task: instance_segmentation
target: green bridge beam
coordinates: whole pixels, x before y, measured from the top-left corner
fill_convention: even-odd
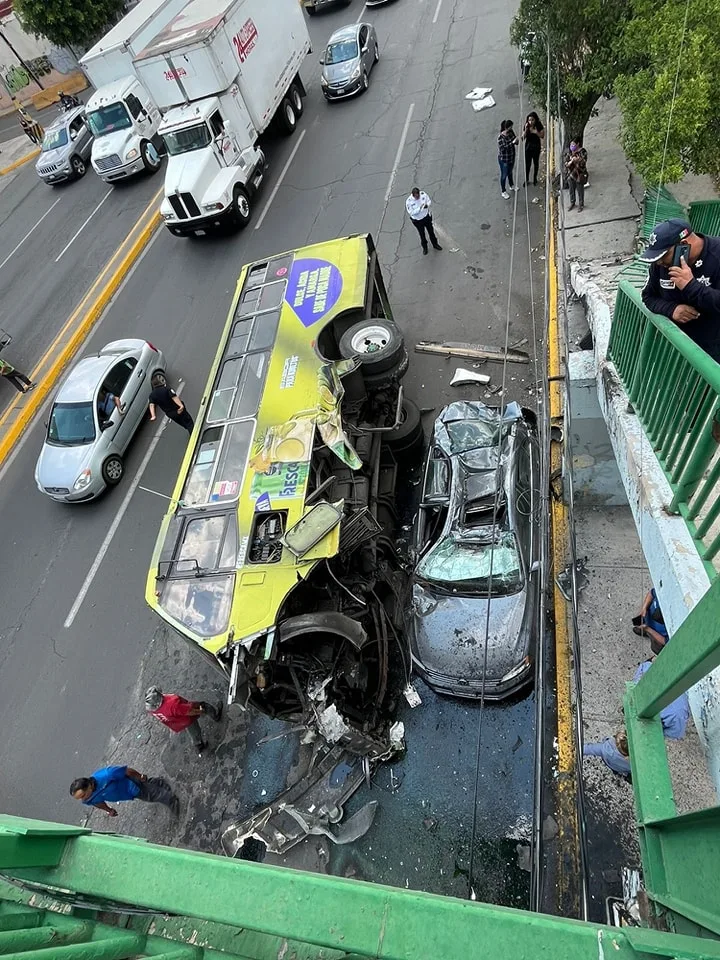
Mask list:
[[[524,960],[613,957],[619,960],[635,960],[640,954],[720,960],[720,942],[640,930],[628,931],[457,899],[229,859],[102,834],[91,834],[67,838],[65,852],[58,866],[12,870],[15,876],[71,890],[89,897],[101,897],[167,913],[221,923],[345,952],[352,956],[390,960],[436,960],[483,955]],[[19,821],[0,817],[0,828],[15,829]],[[56,956],[85,956],[65,946]],[[43,838],[26,836],[27,843],[41,843]]]

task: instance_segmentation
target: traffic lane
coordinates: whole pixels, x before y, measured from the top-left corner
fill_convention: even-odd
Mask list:
[[[51,210],[40,225],[13,254],[11,248],[0,260],[0,293],[3,303],[3,326],[14,338],[7,354],[20,369],[31,370],[45,352],[105,265],[130,232],[160,186],[159,178],[144,178],[120,187],[111,188],[89,173],[84,180],[52,192],[58,195],[55,199],[37,200],[37,191],[29,191],[27,212],[32,216],[43,210]],[[0,405],[4,405],[13,392],[0,384]],[[39,189],[47,191],[47,187],[41,183]]]
[[[120,730],[133,723],[128,708],[140,663],[151,645],[158,623],[142,600],[148,563],[166,501],[142,490],[138,490],[71,629],[62,625],[134,476],[157,427],[146,422],[128,452],[126,481],[97,502],[75,509],[55,504],[34,490],[32,516],[16,523],[4,496],[0,503],[12,550],[4,551],[3,580],[23,577],[27,593],[15,602],[4,596],[2,650],[0,678],[0,721],[8,734],[0,748],[0,760],[7,772],[7,790],[3,790],[4,810],[14,814],[74,822],[79,810],[67,793],[70,781],[95,769]],[[149,489],[170,490],[188,435],[172,423],[164,430],[143,484]],[[37,448],[28,443],[17,463],[19,473],[31,477]],[[136,745],[128,733],[127,756],[131,763]],[[132,709],[142,708],[134,697]],[[170,477],[166,465],[173,464]]]
[[[140,636],[147,638],[148,613],[143,602],[144,577],[165,501],[139,492],[70,631],[64,632],[63,622],[111,523],[124,486],[99,502],[77,510],[64,510],[32,491],[32,472],[42,433],[37,426],[3,480],[0,507],[8,518],[7,538],[22,556],[23,579],[17,582],[10,567],[0,586],[9,616],[25,643],[9,645],[0,682],[0,703],[6,694],[8,706],[1,716],[32,745],[51,783],[33,775],[33,811],[45,817],[68,813],[64,782],[68,756],[91,764],[125,719],[128,698],[138,671],[141,649],[133,645]],[[335,231],[315,219],[323,188],[304,192],[297,216],[281,217],[276,228],[267,223],[260,232],[250,228],[240,235],[183,242],[162,230],[87,346],[89,351],[118,336],[145,335],[165,351],[172,371],[188,380],[186,394],[192,411],[196,410],[242,263],[307,242],[313,229]],[[164,458],[155,489],[168,495],[172,489],[182,449]],[[307,143],[314,145],[307,156],[310,165],[330,154],[322,137],[333,130],[324,123]],[[106,670],[107,646],[104,637],[122,614],[120,637],[111,648],[125,653]],[[279,171],[293,149],[292,139],[268,149],[273,168]],[[62,536],[52,539],[57,551],[49,551],[44,531],[51,528],[47,512],[63,518]],[[138,513],[142,535],[125,544],[124,530]],[[57,742],[69,745],[70,750],[42,747],[57,729]],[[128,478],[131,474],[142,444],[136,444],[128,460]],[[21,813],[22,791],[8,797],[13,810]],[[17,694],[27,690],[28,675],[36,687],[31,701]],[[397,142],[387,144],[386,171],[390,169]],[[371,123],[376,107],[364,97],[365,110]],[[375,194],[383,197],[388,179],[376,185]],[[313,123],[312,98],[303,123]],[[61,650],[61,684],[55,648]],[[40,711],[34,710],[34,701],[44,704]],[[153,458],[151,470],[161,461]],[[8,743],[4,759],[10,760]]]

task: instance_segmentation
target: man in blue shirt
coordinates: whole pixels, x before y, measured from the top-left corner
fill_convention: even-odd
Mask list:
[[[586,743],[583,747],[583,756],[597,756],[615,773],[631,781],[631,769],[626,732],[622,730],[613,737],[609,737],[598,743]]]
[[[120,802],[137,799],[148,802],[157,802],[168,806],[176,816],[179,812],[179,800],[165,780],[161,778],[150,778],[127,766],[109,766],[96,771],[89,777],[76,778],[69,787],[71,796],[86,805],[98,807],[112,817],[117,816],[117,811],[108,805],[108,801],[113,802]]]

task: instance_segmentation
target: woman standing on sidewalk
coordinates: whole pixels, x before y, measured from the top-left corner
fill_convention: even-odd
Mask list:
[[[525,144],[525,187],[529,183],[531,166],[534,166],[533,185],[537,185],[538,171],[542,145],[545,135],[544,127],[537,114],[534,110],[527,116],[522,137]]]
[[[501,194],[504,199],[510,199],[506,189],[506,180],[512,190],[520,189],[514,185],[513,172],[516,154],[516,146],[519,142],[513,128],[512,120],[503,120],[497,140],[498,146],[498,160],[500,171],[500,178]]]

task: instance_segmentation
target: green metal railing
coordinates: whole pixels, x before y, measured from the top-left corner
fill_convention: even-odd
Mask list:
[[[718,574],[713,564],[720,548],[720,533],[716,532],[716,521],[720,515],[720,458],[714,432],[720,437],[720,366],[666,317],[653,314],[645,307],[637,290],[626,282],[621,282],[617,294],[608,352],[674,494],[667,510],[683,515],[711,580]]]
[[[648,960],[655,957],[688,960],[720,960],[720,941],[697,937],[690,927],[685,935],[647,928],[616,928],[369,883],[236,860],[186,850],[158,846],[138,840],[0,816],[0,871],[18,881],[68,891],[84,904],[81,916],[59,917],[49,910],[33,911],[28,902],[4,903],[0,909],[0,953],[11,957],[44,960],[127,960],[132,957],[160,956],[167,960],[218,960],[221,956],[251,960],[342,960],[454,960],[492,957],[501,960],[543,960],[560,957],[570,960]],[[137,932],[134,918],[118,907],[117,927],[99,921],[88,900],[105,899],[98,909],[106,919],[113,911],[108,901],[154,912],[154,918],[141,918],[151,934]],[[636,720],[637,729],[655,721]],[[692,897],[694,885],[682,894]],[[0,898],[9,900],[0,885]],[[635,689],[643,691],[646,678]]]
[[[720,937],[720,885],[717,880],[720,860],[720,806],[678,815],[675,805],[660,712],[670,703],[720,664],[720,580],[715,580],[708,591],[696,605],[637,685],[628,683],[624,704],[642,858],[644,885],[657,916],[677,932]]]
[[[666,187],[648,187],[645,192],[643,203],[643,215],[641,227],[641,238],[646,242],[657,223],[676,217],[686,217],[685,209]]]
[[[720,235],[720,200],[694,202],[690,204],[688,213],[689,221],[694,231],[703,234],[711,235],[715,236]]]

